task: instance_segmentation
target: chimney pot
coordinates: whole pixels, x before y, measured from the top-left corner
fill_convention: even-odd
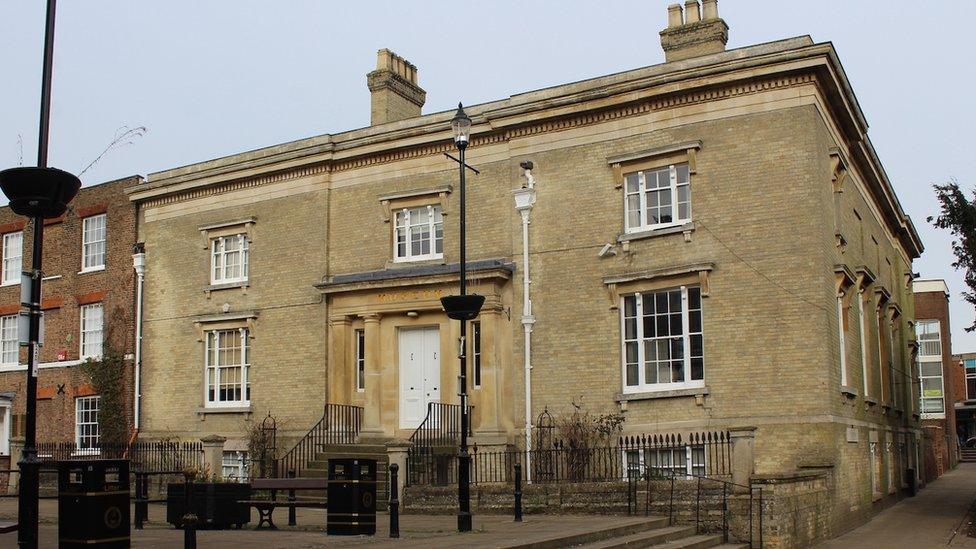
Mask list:
[[[371,94],[371,126],[420,116],[426,97],[426,92],[418,86],[418,75],[416,66],[386,48],[378,50],[376,69],[367,74],[367,84]]]
[[[690,24],[698,22],[701,20],[700,8],[698,0],[686,0],[684,8],[685,16],[685,24]]]
[[[728,27],[724,20],[718,17],[717,0],[705,0],[701,6],[697,0],[686,0],[684,4],[684,24],[681,23],[682,6],[677,4],[669,6],[668,27],[660,32],[662,49],[664,50],[666,62],[677,61],[725,51],[728,38]]]
[[[702,0],[702,19],[707,21],[708,20],[719,19],[717,4],[717,0]]]
[[[680,4],[672,4],[668,6],[668,28],[674,28],[679,27],[683,24],[683,20],[682,7]]]

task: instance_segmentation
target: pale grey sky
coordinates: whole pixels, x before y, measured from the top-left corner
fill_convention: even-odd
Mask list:
[[[419,66],[420,85],[428,92],[425,113],[451,109],[459,100],[471,105],[530,90],[663,62],[658,33],[666,24],[666,0],[608,1],[343,1],[59,0],[50,164],[77,174],[105,148],[120,126],[148,126],[148,134],[109,154],[82,178],[86,184],[164,169],[291,140],[369,125],[369,98],[364,75],[375,66],[375,51],[387,46]],[[956,177],[966,188],[976,187],[976,166],[970,144],[976,116],[971,22],[976,18],[976,2],[961,0],[935,3],[901,0],[719,1],[719,11],[730,27],[730,48],[807,34],[834,43],[869,122],[871,136],[906,211],[913,217],[927,250],[914,267],[924,278],[946,278],[951,291],[953,352],[976,351],[976,335],[963,332],[975,315],[958,294],[964,289],[962,275],[951,268],[950,237],[924,221],[938,210],[930,184]],[[35,164],[44,10],[44,1],[0,0],[0,168],[22,164],[17,135],[23,136],[23,165]]]

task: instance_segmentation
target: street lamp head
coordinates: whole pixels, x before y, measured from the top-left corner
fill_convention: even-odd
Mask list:
[[[20,215],[31,217],[56,218],[65,213],[68,205],[81,187],[81,181],[73,174],[54,168],[28,167],[19,167],[0,171],[0,189],[9,200],[11,210]]]
[[[464,111],[461,103],[459,103],[457,112],[451,122],[451,126],[453,131],[456,146],[459,150],[463,150],[467,147],[470,138],[471,120]]]

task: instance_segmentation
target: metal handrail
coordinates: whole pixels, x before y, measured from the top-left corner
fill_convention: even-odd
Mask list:
[[[358,406],[326,403],[323,410],[323,416],[295,445],[291,450],[275,460],[275,476],[281,478],[287,475],[290,470],[299,475],[318,454],[320,445],[331,445],[354,444],[357,440],[362,426],[363,408]]]
[[[709,520],[702,520],[702,482],[717,482],[722,486],[721,502],[721,530],[724,544],[729,542],[729,520],[731,513],[728,503],[729,495],[738,491],[744,495],[748,493],[748,537],[747,541],[750,547],[763,547],[763,498],[762,487],[740,484],[725,479],[691,473],[674,475],[645,475],[646,487],[645,515],[649,514],[651,499],[651,480],[670,480],[670,490],[668,506],[669,523],[673,523],[674,511],[674,492],[676,479],[694,480],[696,484],[694,518],[696,534],[708,533]],[[628,510],[633,509],[635,515],[637,510],[636,500],[631,507],[631,489],[636,496],[636,478],[630,478],[628,484]]]
[[[427,408],[427,413],[424,420],[409,438],[411,445],[408,451],[406,484],[443,484],[453,482],[456,476],[456,465],[446,457],[456,455],[456,450],[460,443],[461,423],[461,404],[429,402]],[[449,447],[454,451],[449,453],[438,452],[438,448]],[[474,406],[468,406],[468,415],[470,419]]]

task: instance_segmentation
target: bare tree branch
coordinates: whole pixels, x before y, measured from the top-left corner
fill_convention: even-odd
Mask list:
[[[123,126],[118,129],[114,138],[108,146],[90,163],[78,174],[79,177],[84,174],[111,151],[129,145],[133,145],[135,139],[144,136],[148,131],[147,127],[142,126],[134,128],[130,128],[127,126]]]

